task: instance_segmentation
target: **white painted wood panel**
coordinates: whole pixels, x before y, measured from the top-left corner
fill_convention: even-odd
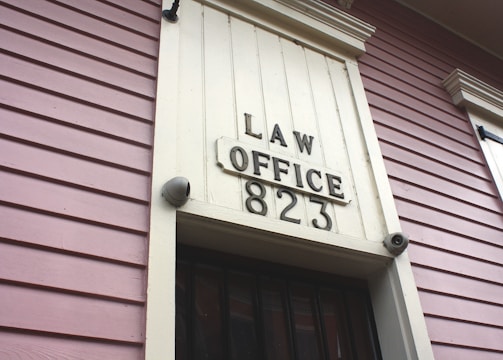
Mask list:
[[[356,98],[364,95],[357,68],[354,63],[348,61],[343,68],[339,65],[330,73],[334,87],[335,96],[338,104],[348,157],[350,164],[350,171],[361,220],[365,231],[365,238],[379,241],[386,235],[382,215],[382,206],[379,202],[379,196],[376,185],[379,180],[374,177],[371,161],[372,154],[369,153],[368,147],[371,141],[375,143],[376,139],[365,137],[365,126],[369,127],[373,126],[371,122],[364,122],[364,114],[358,111]],[[360,87],[360,93],[355,94],[355,87]],[[354,71],[353,78],[350,71]],[[375,129],[371,128],[372,134]]]
[[[176,25],[163,23],[161,37],[175,48],[161,46],[161,73],[165,73],[166,65],[179,75],[173,80],[160,76],[157,119],[168,113],[177,121],[160,123],[156,126],[150,246],[146,358],[155,358],[160,352],[174,357],[175,317],[171,306],[175,303],[173,249],[176,241],[226,252],[319,270],[321,261],[329,272],[359,276],[369,279],[378,330],[384,358],[432,359],[431,350],[407,254],[394,259],[381,243],[385,233],[400,230],[382,161],[359,73],[354,58],[363,51],[363,43],[373,31],[371,27],[318,1],[278,0],[195,0],[185,0],[181,6],[181,21]],[[300,153],[296,148],[293,133],[297,126],[313,131],[312,136],[323,140],[316,166],[331,167],[332,162],[340,166],[351,200],[348,205],[328,204],[326,214],[306,208],[312,203],[298,193],[300,201],[288,215],[300,220],[300,224],[278,220],[286,198],[276,199],[277,186],[266,186],[263,200],[256,193],[255,206],[266,201],[269,209],[267,216],[253,215],[243,203],[247,201],[246,180],[210,164],[210,147],[216,145],[215,124],[223,124],[221,131],[239,130],[231,140],[271,155],[261,155],[261,165],[250,156],[247,164],[242,160],[233,164],[236,169],[256,165],[253,174],[259,176],[262,169],[274,167],[274,157],[296,158]],[[191,200],[177,211],[155,195],[169,176],[189,174],[192,187]],[[229,94],[229,86],[235,102],[233,118],[215,121],[209,114],[227,114],[229,109],[208,109],[209,93]],[[232,82],[219,78],[219,86],[211,87],[209,69],[228,63],[230,57]],[[214,181],[223,177],[241,185],[241,203],[236,207],[222,205],[232,193],[223,182]],[[312,214],[337,218],[338,222],[328,231],[315,229]],[[263,132],[263,139],[258,139],[246,134],[244,112],[252,114],[253,132]],[[273,144],[269,140],[275,124],[279,124],[287,146],[280,146],[279,131]],[[222,41],[216,48],[223,52],[209,58],[205,52],[212,41]],[[226,16],[217,16],[215,10],[230,16],[223,24],[210,23],[209,19],[222,21]],[[206,185],[213,182],[219,186],[208,196]],[[332,152],[350,143],[348,149],[335,156]],[[225,54],[230,33],[231,44],[229,59]],[[327,97],[321,101],[316,100],[321,94]],[[174,106],[171,111],[167,93]],[[343,37],[350,37],[352,42],[345,42]],[[340,135],[331,136],[334,128]],[[324,118],[317,115],[326,111]],[[187,123],[194,115],[200,116]],[[191,145],[181,142],[190,140]]]
[[[206,178],[204,162],[206,157],[204,133],[205,125],[203,90],[204,85],[202,35],[202,5],[189,1],[184,5],[184,21],[179,23],[180,31],[184,36],[179,43],[179,47],[170,50],[174,52],[178,51],[179,61],[178,74],[172,74],[178,77],[178,82],[172,82],[180,86],[175,90],[178,94],[178,103],[173,105],[178,109],[174,112],[178,118],[166,119],[166,121],[176,121],[177,145],[177,169],[179,174],[191,180],[191,197],[199,199],[205,199],[206,194],[205,190]]]
[[[192,199],[245,212],[262,212],[264,202],[268,208],[265,216],[278,221],[278,226],[302,226],[313,227],[316,219],[320,228],[332,222],[330,231],[366,240],[381,241],[386,234],[386,230],[359,115],[348,74],[348,59],[337,53],[329,54],[267,30],[215,8],[189,1],[184,8],[184,22],[180,22],[179,77],[177,119],[177,162],[178,173],[190,179]],[[251,151],[248,157],[248,170],[273,172],[273,158],[285,157],[279,167],[292,177],[295,170],[292,158],[312,166],[311,180],[314,187],[328,186],[319,169],[330,168],[340,173],[346,205],[334,201],[327,203],[325,210],[306,193],[295,193],[296,203],[287,213],[281,214],[294,199],[287,193],[277,193],[281,186],[264,183],[264,192],[255,184],[248,184],[249,178],[226,172],[217,165],[217,140],[222,137],[235,139],[256,151],[271,154],[256,158],[255,162],[263,162],[257,169]],[[309,140],[312,136],[311,152],[299,145],[295,132]],[[246,128],[245,113],[250,115],[251,123]],[[304,173],[303,186],[308,186],[307,177]],[[249,205],[245,203],[250,196],[255,198]],[[286,221],[289,217],[299,224]]]
[[[314,111],[313,100],[312,83],[310,82],[308,65],[306,59],[305,48],[288,40],[282,39],[281,43],[285,66],[285,72],[287,80],[288,92],[290,102],[292,121],[292,130],[298,131],[299,133],[314,136],[312,151],[309,155],[306,150],[300,151],[293,136],[289,134],[292,138],[291,143],[293,148],[290,150],[301,159],[316,164],[323,165],[322,151],[319,140],[319,135],[317,129],[317,124],[318,120]],[[312,68],[315,73],[319,71],[324,72],[322,67],[318,69]]]
[[[258,38],[257,29],[252,25],[234,17],[230,17],[230,32],[232,40],[232,55],[235,97],[235,101],[237,125],[237,134],[235,134],[240,141],[266,148],[268,145],[268,133],[263,98],[264,94],[258,49]],[[252,123],[251,132],[261,136],[261,138],[250,136],[245,134],[246,128],[243,119],[244,113],[250,114]]]
[[[284,66],[284,60],[282,56],[282,46],[280,37],[275,34],[256,28],[258,53],[261,79],[263,91],[263,107],[265,111],[265,120],[264,135],[266,142],[266,149],[269,149],[280,154],[295,155],[292,153],[293,145],[290,100],[288,94],[287,81]],[[276,196],[272,196],[276,189],[268,188],[266,202],[271,205],[271,217],[278,219],[282,208],[286,199],[281,199]],[[285,142],[290,145],[286,147],[281,145],[279,141],[271,142],[271,136],[276,123],[285,137]],[[289,214],[292,218],[300,219],[304,225],[307,221],[300,208],[296,208],[293,212]]]
[[[203,43],[204,49],[204,99],[206,126],[204,139],[206,149],[205,170],[207,174],[206,189],[206,195],[209,202],[232,208],[238,208],[242,205],[241,196],[241,190],[238,182],[231,177],[215,176],[213,169],[216,165],[216,147],[213,139],[223,136],[236,137],[235,102],[231,60],[232,56],[229,20],[228,15],[207,7],[204,12],[204,39]],[[221,189],[225,189],[226,196],[221,196]]]
[[[327,57],[309,49],[305,49],[312,91],[312,96],[315,114],[318,138],[319,145],[324,150],[321,155],[326,166],[333,169],[349,169],[349,161],[347,155],[338,108],[334,94],[333,87],[329,75],[328,61]],[[342,230],[347,234],[358,236],[362,235],[361,225],[347,228],[343,230],[348,222],[348,213],[352,223],[358,221],[359,215],[354,211],[354,199],[351,203],[343,207],[336,205],[330,206],[329,215],[333,215],[334,223],[334,227],[333,231],[337,232]],[[351,195],[354,192],[346,186],[344,191]],[[355,229],[354,233],[348,232]],[[343,66],[342,61],[339,65]]]

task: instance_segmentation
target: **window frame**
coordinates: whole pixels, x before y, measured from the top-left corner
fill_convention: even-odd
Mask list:
[[[503,199],[503,165],[499,166],[494,158],[492,154],[491,147],[495,145],[490,143],[491,139],[484,140],[481,136],[478,128],[481,126],[487,131],[494,131],[503,132],[503,92],[460,69],[455,69],[446,77],[442,83],[452,98],[454,104],[460,107],[465,108],[473,128],[478,135],[480,145],[501,199]]]

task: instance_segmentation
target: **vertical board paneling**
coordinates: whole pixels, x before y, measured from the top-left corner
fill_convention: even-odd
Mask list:
[[[496,359],[502,356],[502,321],[501,314],[503,283],[503,262],[501,256],[503,233],[503,207],[467,116],[464,111],[455,107],[440,82],[455,68],[461,68],[501,89],[503,62],[492,57],[426,19],[393,1],[381,0],[376,1],[360,0],[348,12],[377,27],[377,31],[367,44],[367,52],[359,61],[369,103],[384,156],[403,229],[410,237],[412,242],[409,251],[436,359]],[[335,6],[335,1],[326,0]]]
[[[256,27],[259,62],[260,60],[260,70],[263,93],[263,105],[267,124],[264,135],[266,139],[266,148],[279,153],[284,153],[292,155],[291,151],[293,143],[292,132],[291,103],[287,93],[288,88],[282,51],[281,37]],[[266,202],[271,205],[271,212],[272,216],[278,217],[280,211],[278,206],[283,202],[273,196],[273,187],[267,186]],[[283,147],[278,140],[271,142],[273,129],[276,124],[280,127],[286,142],[289,147]],[[302,219],[305,223],[305,215],[300,212],[297,208],[293,216]]]
[[[236,134],[238,139],[243,142],[258,145],[262,147],[267,147],[268,137],[268,132],[263,103],[263,88],[261,78],[260,61],[257,46],[257,34],[253,26],[237,18],[230,17],[230,26],[232,46],[232,58],[235,93],[237,125]],[[252,114],[252,132],[262,137],[260,138],[245,135],[245,130],[244,113]],[[249,56],[253,54],[256,56]]]
[[[130,2],[127,9],[110,2],[38,1],[28,8],[15,1],[7,0],[0,5],[2,49],[0,53],[0,183],[0,333],[0,358],[40,359],[52,358],[93,359],[143,359],[146,265],[150,188],[152,129],[154,109],[160,12],[160,2]]]
[[[260,59],[260,67],[262,79],[264,106],[267,122],[269,127],[265,135],[268,140],[271,138],[274,124],[278,124],[286,137],[286,141],[291,147],[285,148],[280,145],[278,141],[268,143],[271,150],[279,152],[285,152],[289,154],[293,144],[291,110],[291,103],[287,93],[288,87],[284,66],[284,60],[282,54],[282,45],[281,38],[276,35],[257,28],[258,51]]]
[[[235,121],[228,121],[236,118],[232,68],[232,47],[230,32],[230,19],[227,15],[207,7],[204,14],[204,53],[205,67],[204,71],[205,77],[205,115],[207,122],[213,125],[206,127],[205,139],[212,139],[224,136],[232,138],[236,136]],[[229,207],[239,207],[241,203],[240,186],[231,178],[214,177],[208,174],[207,181],[207,195],[210,202],[214,202],[219,205]],[[212,142],[206,144],[206,161],[205,168],[214,167],[216,160],[216,148]],[[213,196],[214,189],[218,189],[219,185],[226,188],[229,196],[223,197]],[[215,87],[219,91],[214,91]]]
[[[318,49],[317,39],[308,45],[293,41],[287,28],[280,25],[276,31],[268,30],[242,14],[227,13],[214,4],[187,1],[184,5],[185,20],[179,24],[181,36],[178,55],[178,84],[173,84],[178,95],[177,111],[177,170],[191,180],[191,199],[247,213],[259,213],[278,222],[280,227],[300,226],[314,228],[325,228],[335,234],[341,234],[359,240],[381,241],[385,234],[383,214],[373,171],[369,166],[369,156],[364,134],[352,90],[346,55],[335,51],[330,54]],[[228,149],[221,151],[222,142],[216,143],[223,136],[227,145],[233,141],[240,142],[249,154],[243,170],[230,163]],[[328,191],[332,175],[342,177],[344,201],[338,201],[333,193],[326,206],[306,193]],[[294,131],[307,139],[312,136],[312,148],[310,152],[298,144]],[[251,132],[263,136],[259,138],[246,134],[245,113],[251,116]],[[291,193],[277,190],[289,186],[298,191]],[[261,184],[252,184],[249,177],[260,180]]]
[[[282,38],[280,44],[281,44],[286,80],[288,102],[290,103],[290,124],[281,128],[285,137],[288,147],[290,155],[310,163],[324,165],[321,150],[317,128],[317,123],[314,111],[312,97],[312,90],[305,55],[305,49],[291,41]],[[309,205],[306,196],[301,199],[305,204],[303,207],[296,207],[290,211],[291,216],[298,219],[303,219],[303,223],[308,221],[316,216],[316,209]],[[314,137],[311,154],[308,154],[306,150],[301,151],[293,135],[293,131],[297,131],[301,134]],[[290,200],[285,196],[277,200],[279,209],[284,209],[288,204]],[[283,113],[283,117],[288,118],[287,113]],[[306,218],[306,212],[310,215]]]
[[[372,170],[368,165],[368,156],[365,149],[362,153],[362,150],[365,146],[365,140],[362,132],[358,113],[357,113],[351,86],[350,85],[345,64],[330,60],[329,64],[331,81],[334,87],[334,95],[337,101],[345,142],[347,149],[347,154],[351,168],[351,181],[354,185],[354,191],[359,196],[351,205],[358,208],[358,220],[362,224],[364,237],[379,241],[385,236],[384,232],[375,219],[376,215],[381,213],[379,201],[374,192],[374,188],[370,188],[365,185],[373,182],[373,175]],[[353,226],[353,222],[349,222],[348,226]],[[349,121],[345,119],[359,119],[357,120]],[[359,231],[359,228],[352,231]]]
[[[349,163],[345,146],[341,123],[330,77],[327,76],[329,71],[327,58],[309,49],[305,49],[308,66],[315,115],[319,123],[316,130],[317,136],[315,140],[319,142],[319,146],[324,149],[323,156],[324,165],[334,169],[340,169],[349,168]],[[342,227],[349,222],[344,218],[347,214],[355,221],[354,216],[348,208],[336,209],[332,205],[328,210],[334,221],[334,230],[340,232],[349,234],[348,230]],[[354,229],[361,230],[361,226],[355,226]],[[326,69],[325,73],[318,69]],[[309,217],[315,216],[312,212]],[[320,124],[323,124],[323,132]]]
[[[258,43],[256,30],[252,25],[234,17],[229,17],[229,29],[231,38],[232,54],[232,71],[235,102],[235,116],[236,120],[235,133],[230,137],[239,139],[239,141],[260,147],[267,148],[268,140],[268,132],[263,99],[263,87],[261,79],[260,59],[258,49]],[[246,192],[244,179],[240,181],[235,198],[241,202],[236,208],[243,209],[244,199]],[[251,116],[251,132],[257,135],[257,137],[246,135],[245,113]],[[231,191],[235,191],[233,186]]]
[[[179,24],[181,33],[188,35],[179,45],[179,57],[180,69],[178,74],[172,74],[182,80],[178,90],[179,108],[180,108],[177,126],[177,134],[178,138],[177,149],[179,156],[177,156],[178,167],[191,182],[191,198],[205,199],[206,189],[206,150],[204,136],[205,123],[204,106],[204,85],[203,50],[201,45],[203,41],[202,5],[191,1],[184,5],[185,12],[184,21]]]
[[[290,150],[299,158],[310,163],[323,165],[323,161],[317,126],[317,120],[314,109],[312,90],[312,84],[309,77],[308,66],[306,59],[305,49],[291,41],[282,40],[282,51],[284,56],[285,68],[290,103],[293,110],[291,115],[292,119],[293,130],[300,132],[302,134],[310,135],[314,137],[311,155],[306,150],[301,151],[290,131],[287,136],[292,139],[289,144]]]
[[[341,106],[344,107],[345,98],[341,99],[339,95],[344,93],[349,88],[342,86],[338,74],[344,73],[344,63],[331,59],[327,59],[327,63],[329,78],[331,86],[331,93],[334,98],[337,112],[337,117],[340,129],[339,128],[341,138],[339,143],[342,148],[340,154],[344,154],[343,158],[346,160],[342,163],[354,171],[351,165],[352,161],[358,161],[357,157],[352,157],[350,150],[349,143],[346,139],[352,137],[351,132],[344,123],[344,119],[346,115],[344,109],[341,110]],[[363,225],[363,219],[360,211],[354,211],[359,208],[359,198],[353,200],[350,204],[337,212],[336,217],[341,233],[345,233],[357,237],[365,237],[365,233]],[[355,192],[354,185],[352,189],[346,183],[344,191],[351,196]],[[334,144],[336,139],[330,136],[324,143],[330,143]],[[353,173],[350,182],[355,184],[357,175]],[[329,136],[330,132],[324,132],[325,137]]]

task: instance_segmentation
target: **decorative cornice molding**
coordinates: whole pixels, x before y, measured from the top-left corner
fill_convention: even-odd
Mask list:
[[[365,52],[364,42],[369,39],[375,31],[375,27],[360,20],[334,7],[317,0],[195,0],[204,4],[217,8],[268,29],[287,36],[294,40],[308,44],[312,42],[326,42],[336,49],[340,48],[353,56],[358,56]]]
[[[303,13],[335,30],[338,30],[362,42],[362,43],[368,40],[375,32],[375,27],[334,7],[330,6],[323,2],[314,0],[274,0],[287,6],[296,11]],[[350,5],[352,4],[352,0],[345,0],[344,3]]]
[[[495,88],[489,85],[459,69],[455,69],[442,83],[452,98],[454,103],[459,106],[463,106],[469,109],[479,110],[497,117],[503,120],[503,91]]]

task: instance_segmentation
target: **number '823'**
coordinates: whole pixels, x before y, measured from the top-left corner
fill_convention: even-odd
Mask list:
[[[267,215],[268,207],[265,200],[266,192],[266,188],[261,182],[254,180],[248,180],[245,185],[246,190],[249,196],[246,198],[245,203],[247,210],[252,213],[264,216]],[[288,216],[289,211],[293,209],[297,203],[297,196],[295,192],[286,188],[279,188],[276,193],[277,198],[289,197],[290,201],[287,206],[283,208],[280,214],[280,219],[286,221],[298,224],[300,224],[301,220]],[[328,201],[317,196],[311,195],[309,201],[320,206],[319,214],[324,218],[325,226],[320,226],[320,221],[316,218],[311,220],[314,227],[324,230],[330,231],[332,227],[332,221],[329,215],[326,211]]]

